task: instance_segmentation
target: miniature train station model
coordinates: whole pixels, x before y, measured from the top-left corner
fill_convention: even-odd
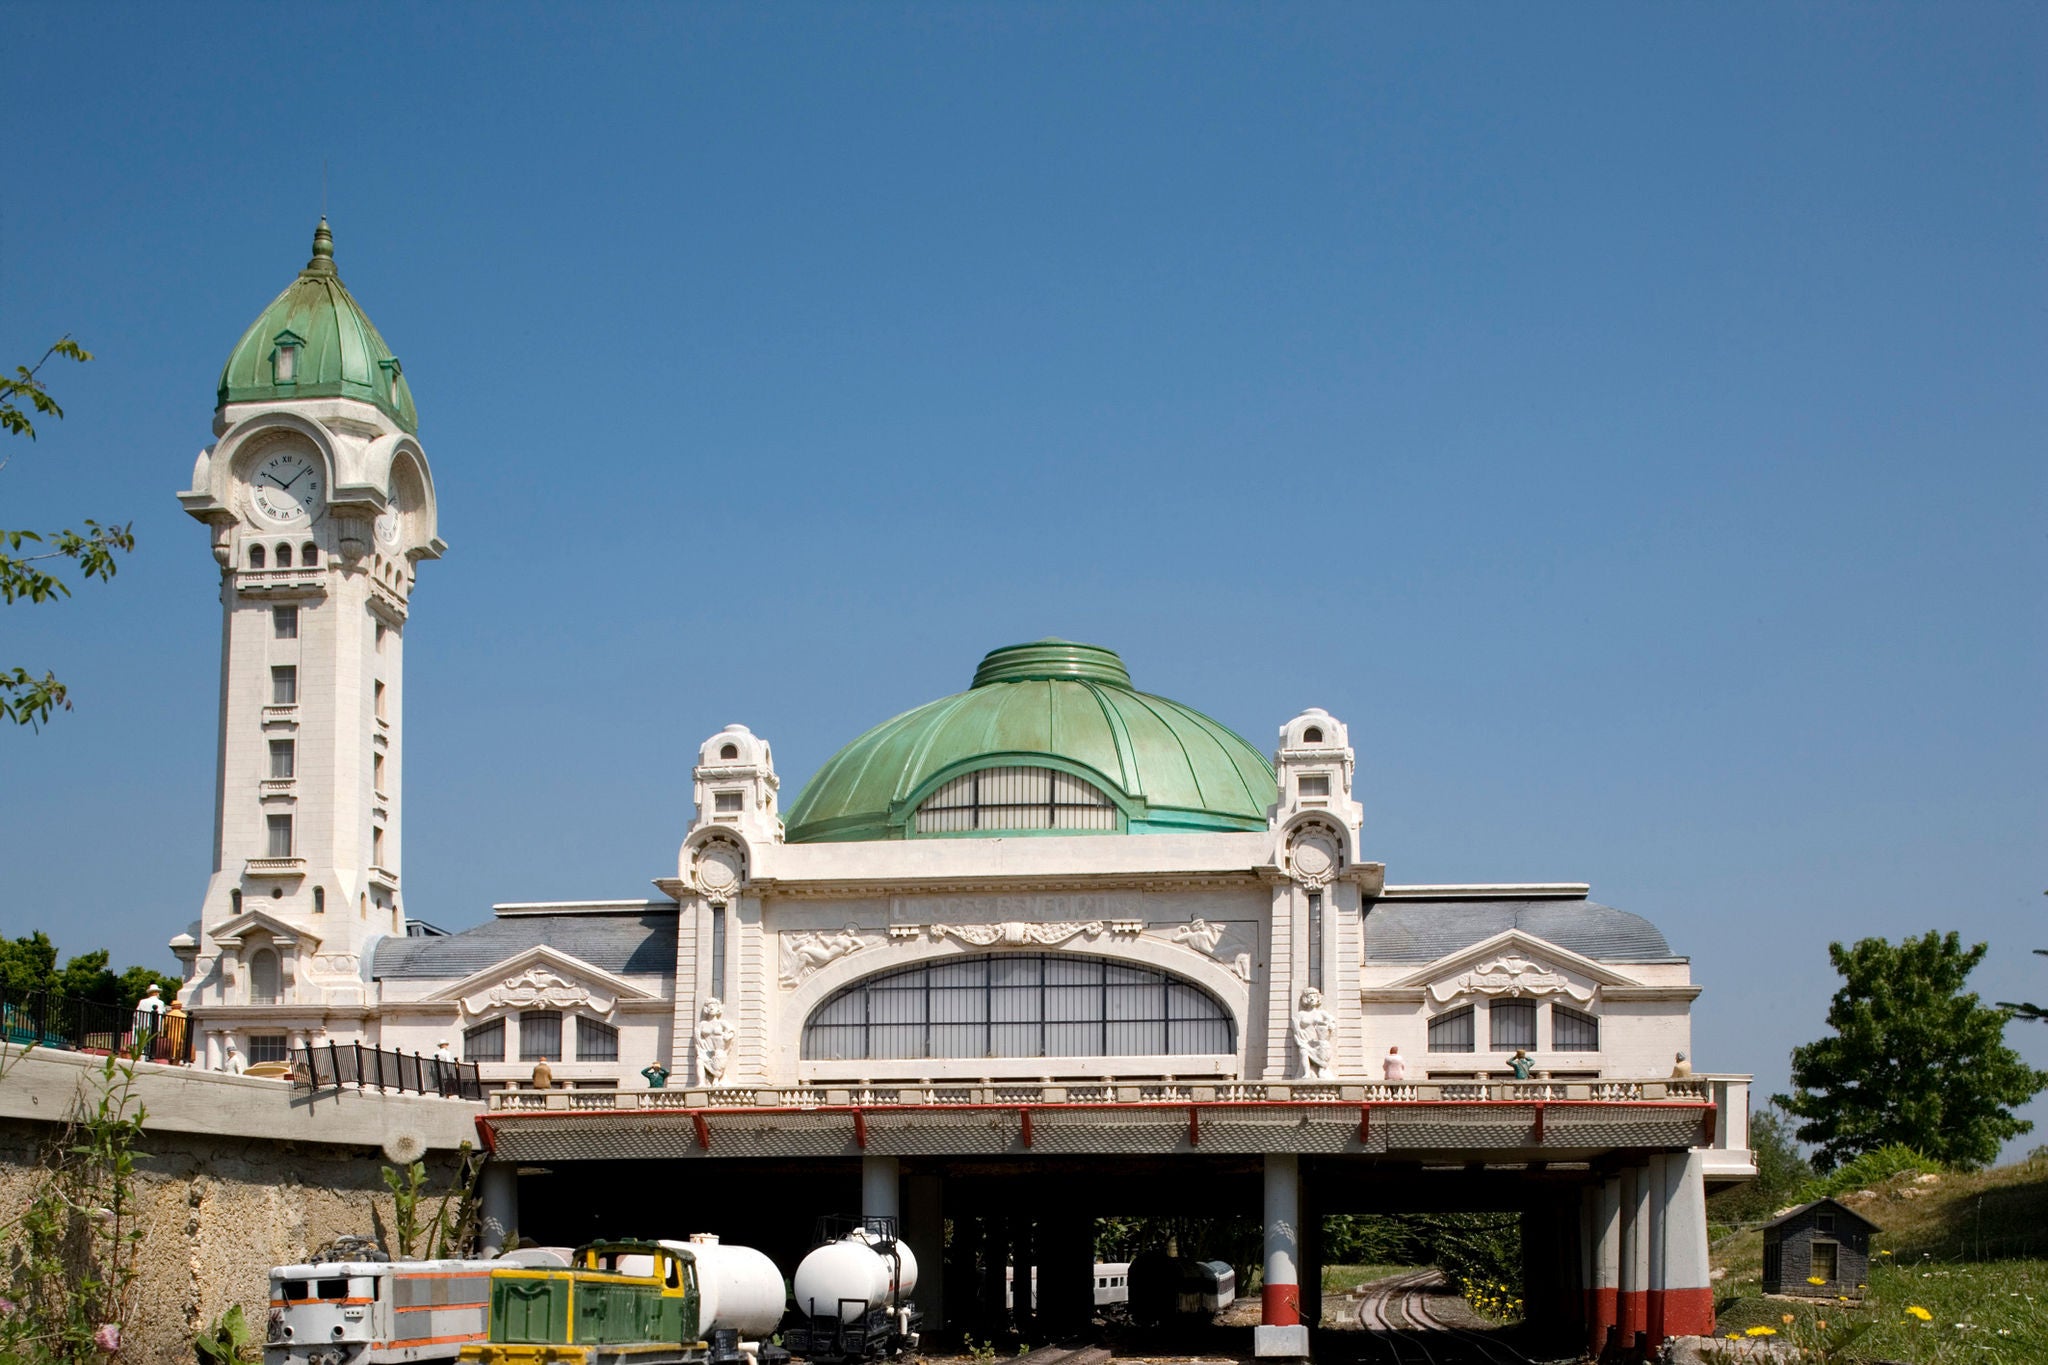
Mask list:
[[[828,758],[785,810],[771,744],[744,724],[725,725],[698,746],[673,866],[618,871],[657,892],[638,899],[507,904],[460,934],[433,927],[468,908],[409,906],[402,874],[405,649],[419,570],[447,549],[407,373],[342,282],[324,221],[307,266],[234,346],[183,505],[208,527],[225,611],[214,874],[178,952],[202,1063],[290,1058],[309,1045],[356,1043],[475,1062],[487,1089],[488,1224],[567,1245],[664,1226],[710,1231],[794,1265],[820,1212],[845,1208],[891,1224],[922,1267],[927,1324],[983,1324],[1004,1312],[1006,1276],[1039,1285],[1008,1311],[1043,1333],[1093,1310],[1093,1219],[1142,1212],[1257,1213],[1264,1221],[1261,1354],[1301,1357],[1320,1291],[1305,1221],[1344,1211],[1498,1209],[1522,1214],[1531,1322],[1600,1346],[1711,1328],[1703,1199],[1710,1184],[1748,1179],[1747,1079],[1672,1065],[1690,1050],[1691,965],[1647,919],[1591,900],[1586,883],[1400,884],[1377,856],[1368,805],[1399,797],[1373,788],[1344,722],[1314,707],[1281,722],[1270,754],[1195,708],[1146,690],[1113,650],[1054,638],[992,649],[954,691],[873,726]]]

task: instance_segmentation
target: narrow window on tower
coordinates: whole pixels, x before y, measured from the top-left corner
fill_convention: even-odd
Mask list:
[[[276,666],[271,669],[272,681],[272,705],[288,706],[297,704],[296,666]]]
[[[248,554],[249,566],[251,570],[261,570],[266,568],[266,550],[261,544],[250,545]]]
[[[269,858],[291,858],[293,854],[293,820],[290,814],[272,814],[267,817],[268,853]]]
[[[270,766],[270,777],[274,780],[287,780],[295,777],[295,741],[291,739],[274,739],[269,742]]]
[[[726,906],[715,904],[712,908],[710,992],[714,997],[723,998],[726,960]]]
[[[279,543],[276,549],[275,561],[278,568],[289,568],[292,563],[292,549],[288,543]]]
[[[1319,892],[1310,892],[1308,898],[1308,962],[1309,984],[1319,990],[1323,988],[1323,895]]]
[[[313,909],[315,914],[322,914],[325,910],[325,900],[324,887],[316,886],[313,890]]]
[[[303,567],[312,567],[317,566],[319,554],[316,542],[307,541],[301,547],[301,556],[300,561]]]
[[[298,638],[299,608],[295,605],[280,605],[272,607],[274,637],[278,639],[294,639]]]
[[[372,757],[373,763],[373,790],[380,795],[384,793],[385,789],[384,779],[386,759],[384,753],[374,753]]]
[[[375,866],[382,867],[384,859],[384,830],[380,827],[373,827],[372,836],[373,836],[372,861]]]
[[[387,627],[382,621],[375,623],[374,632],[374,642],[375,652],[381,656],[385,651]]]
[[[387,719],[386,694],[386,684],[380,680],[373,683],[373,694],[374,716],[381,721]]]

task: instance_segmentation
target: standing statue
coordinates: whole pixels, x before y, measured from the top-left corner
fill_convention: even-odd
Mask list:
[[[1335,1039],[1336,1021],[1333,1015],[1323,1007],[1321,991],[1311,987],[1301,993],[1293,1022],[1293,1037],[1301,1056],[1304,1079],[1331,1079],[1335,1073]]]
[[[705,1002],[694,1032],[701,1083],[714,1086],[721,1083],[728,1066],[730,1048],[737,1036],[737,1029],[724,1019],[722,1002],[714,998]]]

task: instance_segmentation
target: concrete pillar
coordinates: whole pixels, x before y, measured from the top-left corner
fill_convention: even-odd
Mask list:
[[[862,1160],[862,1215],[867,1218],[882,1217],[900,1219],[899,1194],[900,1165],[897,1158],[886,1156],[864,1156]]]
[[[1617,1175],[1607,1177],[1593,1191],[1593,1214],[1590,1241],[1591,1274],[1588,1313],[1588,1348],[1595,1355],[1604,1351],[1619,1324],[1618,1311],[1622,1245],[1623,1179]]]
[[[1321,1278],[1324,1258],[1322,1248],[1322,1206],[1317,1183],[1305,1171],[1300,1178],[1300,1205],[1298,1271],[1300,1321],[1311,1326],[1320,1326],[1322,1314]]]
[[[1651,1288],[1652,1345],[1667,1336],[1712,1335],[1715,1327],[1704,1189],[1704,1155],[1697,1150],[1663,1157],[1661,1199],[1661,1275]]]
[[[1094,1309],[1094,1221],[1085,1210],[1061,1206],[1049,1208],[1039,1219],[1037,1243],[1039,1330],[1057,1340],[1087,1331]]]
[[[1647,1333],[1647,1298],[1649,1263],[1650,1190],[1647,1169],[1631,1165],[1622,1172],[1622,1226],[1620,1280],[1617,1307],[1617,1314],[1621,1344],[1625,1349],[1633,1347],[1639,1335]]]
[[[485,1166],[481,1175],[479,1228],[482,1253],[485,1257],[495,1257],[505,1250],[511,1237],[516,1234],[518,1215],[518,1195],[516,1166],[493,1158]]]
[[[1649,1158],[1645,1174],[1649,1217],[1646,1236],[1648,1271],[1645,1281],[1645,1328],[1652,1349],[1665,1338],[1663,1319],[1665,1273],[1666,1175],[1670,1156],[1657,1153]]]
[[[1301,1207],[1298,1157],[1290,1152],[1264,1156],[1263,1275],[1261,1325],[1254,1330],[1255,1356],[1304,1359],[1308,1358],[1308,1328],[1301,1323],[1299,1273]]]
[[[901,1235],[917,1259],[920,1283],[913,1297],[928,1330],[937,1330],[945,1325],[945,1261],[943,1183],[938,1174],[919,1174],[908,1177]]]

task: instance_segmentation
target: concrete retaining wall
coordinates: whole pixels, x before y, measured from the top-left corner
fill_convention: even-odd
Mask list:
[[[345,1234],[374,1235],[376,1219],[389,1228],[394,1210],[381,1178],[386,1136],[402,1129],[425,1138],[433,1204],[452,1181],[457,1143],[474,1137],[473,1105],[418,1097],[331,1096],[309,1102],[284,1083],[147,1065],[138,1068],[136,1091],[148,1111],[135,1182],[142,1232],[136,1300],[124,1328],[122,1361],[189,1361],[191,1334],[237,1301],[260,1331],[266,1309],[268,1269],[303,1260],[322,1243]],[[0,1084],[0,1208],[22,1208],[44,1179],[43,1158],[96,1075],[99,1058],[34,1052],[12,1059]]]

